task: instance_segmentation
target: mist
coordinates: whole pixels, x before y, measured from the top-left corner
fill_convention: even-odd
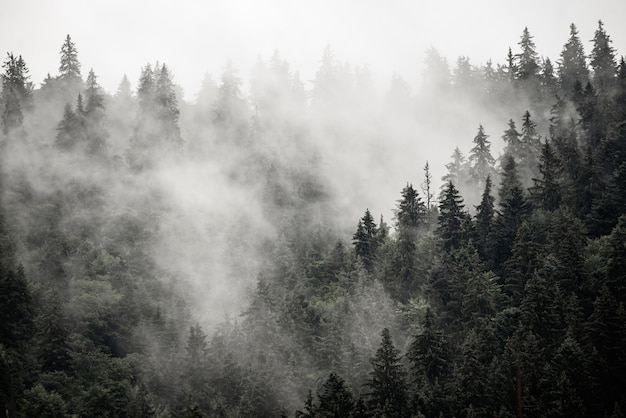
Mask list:
[[[545,57],[538,61],[535,78],[524,79],[512,65],[497,60],[475,63],[471,57],[450,57],[432,47],[413,55],[424,65],[420,75],[395,73],[385,81],[367,65],[349,63],[330,44],[322,52],[313,78],[306,78],[277,50],[268,56],[259,55],[248,78],[230,61],[224,62],[219,74],[207,72],[196,95],[187,94],[177,80],[178,63],[154,60],[126,71],[137,76],[134,81],[121,74],[118,89],[108,91],[98,84],[98,68],[81,70],[79,55],[63,56],[60,75],[32,81],[35,86],[21,96],[16,111],[3,91],[3,115],[18,114],[14,119],[3,116],[1,182],[7,269],[21,265],[34,301],[36,350],[44,350],[47,313],[59,308],[68,363],[77,370],[89,355],[111,363],[103,367],[124,382],[129,411],[144,401],[159,416],[186,416],[197,407],[209,416],[275,416],[301,409],[311,389],[320,391],[329,371],[340,373],[354,397],[368,396],[368,380],[383,330],[388,330],[399,352],[410,350],[416,335],[426,334],[431,309],[439,311],[437,323],[449,328],[450,344],[467,349],[470,333],[451,318],[456,309],[466,315],[465,302],[447,305],[441,301],[459,289],[441,282],[456,276],[491,283],[508,273],[506,262],[487,260],[480,240],[450,252],[441,241],[446,194],[452,177],[465,206],[465,222],[470,224],[483,202],[486,177],[499,189],[505,170],[504,155],[513,149],[503,138],[511,120],[540,145],[554,139],[556,107],[561,90],[539,71],[547,68]],[[50,370],[25,378],[24,388],[34,401],[39,385],[45,393],[59,393],[68,412],[87,415],[89,394],[71,398],[49,374],[63,369],[38,352],[33,355]],[[407,229],[400,204],[411,186],[422,201],[431,200],[419,225]],[[488,135],[489,177],[476,174],[476,143],[481,131]],[[562,121],[585,119],[575,95],[568,92],[561,109]],[[520,163],[520,180],[527,194],[541,173],[528,156],[528,167]],[[359,234],[370,213],[374,221],[370,254],[361,249]],[[560,218],[546,210],[523,219],[556,228]],[[465,156],[464,171],[450,168],[456,147]],[[577,127],[576,145],[580,147],[588,131]],[[486,306],[504,304],[495,295]],[[95,378],[93,388],[109,385]],[[537,240],[550,243],[551,234]]]

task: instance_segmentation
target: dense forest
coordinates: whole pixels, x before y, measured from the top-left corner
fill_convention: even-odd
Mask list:
[[[384,97],[376,95],[367,69],[340,62],[327,47],[309,86],[278,52],[266,60],[260,58],[246,88],[230,63],[217,81],[207,76],[194,102],[185,101],[169,65],[147,63],[134,90],[125,75],[114,94],[101,89],[95,70],[82,69],[77,46],[69,35],[61,42],[59,70],[35,87],[23,56],[8,52],[2,66],[0,188],[0,406],[5,417],[561,417],[624,417],[626,408],[626,61],[618,56],[601,21],[587,51],[574,23],[556,61],[540,56],[528,27],[500,63],[473,64],[464,56],[451,65],[436,49],[427,50],[421,87],[415,95],[401,76],[394,76]],[[378,192],[352,171],[384,179],[388,164],[408,140],[422,142],[423,160],[441,144],[466,144],[446,151],[452,155],[440,183],[430,163],[408,166],[405,184],[386,184],[397,198],[378,208],[356,207],[357,197]],[[469,124],[476,136],[456,138]],[[443,132],[455,141],[440,141],[436,133]]]

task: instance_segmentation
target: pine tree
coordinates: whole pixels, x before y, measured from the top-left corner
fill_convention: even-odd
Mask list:
[[[80,71],[81,65],[78,59],[78,52],[74,43],[71,39],[70,35],[68,34],[62,46],[60,53],[61,57],[59,71],[61,80],[68,81],[74,81],[82,79]]]
[[[394,347],[389,330],[385,327],[381,334],[381,343],[374,357],[371,361],[374,370],[370,373],[370,379],[367,384],[370,388],[369,401],[372,408],[379,414],[383,414],[388,416],[401,417],[408,416],[407,399],[406,372],[402,364],[399,351]]]
[[[472,149],[469,157],[470,169],[470,173],[473,180],[479,189],[484,187],[486,180],[494,171],[495,160],[491,154],[490,149],[491,144],[488,140],[488,135],[485,134],[483,126],[480,124],[478,132],[473,141],[475,145]]]
[[[558,64],[558,70],[560,86],[562,90],[567,97],[573,98],[575,90],[575,85],[578,81],[581,85],[588,81],[589,75],[583,46],[580,40],[576,26],[572,23],[570,26],[570,36],[567,43],[563,47]]]
[[[519,176],[515,159],[511,154],[505,154],[502,161],[500,186],[498,190],[498,196],[500,204],[510,198],[513,189],[517,188],[521,189],[522,187]]]

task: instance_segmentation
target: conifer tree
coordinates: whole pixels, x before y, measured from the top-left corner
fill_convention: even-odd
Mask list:
[[[495,199],[491,193],[492,185],[491,176],[487,176],[485,183],[484,191],[482,195],[481,202],[476,208],[476,220],[477,244],[477,248],[482,259],[486,261],[489,250],[489,241],[494,220],[495,210]]]
[[[402,364],[399,351],[394,347],[388,327],[384,328],[381,334],[381,343],[374,357],[371,361],[374,370],[370,373],[370,379],[367,383],[370,389],[369,398],[370,404],[377,414],[398,417],[408,416],[407,399],[406,372]]]
[[[345,380],[332,371],[322,386],[321,390],[317,393],[319,402],[316,409],[318,416],[332,418],[349,417],[352,411],[354,405],[354,401],[352,393],[345,383]]]
[[[537,78],[539,70],[538,59],[538,55],[536,51],[536,47],[534,43],[533,38],[530,34],[527,27],[525,27],[519,44],[521,49],[521,52],[515,56],[517,60],[516,78],[523,81],[534,80]]]
[[[513,157],[519,159],[522,155],[522,151],[521,134],[517,131],[514,120],[510,119],[508,123],[508,129],[504,131],[502,138],[505,144],[505,153]]]
[[[359,220],[355,234],[353,236],[353,243],[356,254],[362,261],[365,267],[369,271],[371,271],[378,246],[377,234],[378,230],[369,209],[366,209],[364,216]]]
[[[562,191],[560,183],[562,168],[559,160],[551,143],[546,139],[542,147],[541,154],[539,158],[538,170],[542,178],[533,178],[534,185],[529,189],[531,198],[535,202],[536,206],[549,211],[554,211],[560,206],[562,199]]]
[[[488,140],[488,135],[485,134],[483,126],[480,124],[478,132],[473,141],[475,145],[472,149],[469,157],[470,169],[470,173],[473,180],[479,189],[484,187],[486,180],[494,171],[495,160],[491,154],[490,148],[492,144]]]
[[[443,176],[441,180],[445,182],[442,188],[442,194],[447,185],[448,182],[452,182],[453,184],[458,185],[462,184],[465,179],[466,181],[467,172],[467,168],[465,158],[463,154],[458,147],[456,147],[451,157],[452,161],[446,164],[447,174]]]
[[[60,62],[59,72],[61,80],[68,81],[74,81],[82,79],[80,71],[81,65],[78,59],[78,52],[74,43],[71,39],[70,35],[68,34],[62,46],[60,53],[61,57]]]
[[[611,45],[612,41],[604,29],[603,23],[600,19],[598,22],[598,28],[595,32],[593,40],[593,47],[590,56],[590,64],[593,71],[593,80],[595,88],[602,94],[606,94],[610,92],[614,85],[617,72],[617,68],[615,58],[615,50]]]
[[[537,125],[531,118],[530,112],[527,110],[523,115],[520,141],[521,143],[521,154],[519,158],[519,163],[522,174],[521,182],[528,184],[537,171],[538,157],[541,150],[541,141],[539,136],[537,133]]]
[[[576,26],[572,23],[570,26],[570,36],[567,42],[564,46],[560,55],[560,59],[558,63],[558,70],[560,86],[566,96],[573,98],[575,90],[575,85],[578,81],[581,85],[588,81],[589,77],[589,73],[583,46],[580,40]]]
[[[465,217],[463,210],[463,200],[454,186],[453,182],[448,182],[439,205],[438,227],[437,232],[442,241],[443,248],[448,251],[458,248],[462,243],[463,232],[462,231],[462,224]]]
[[[28,69],[21,55],[16,57],[11,53],[7,53],[7,59],[2,66],[4,72],[1,77],[0,108],[2,111],[0,121],[2,125],[2,129],[5,134],[21,126],[23,121],[23,112],[31,108],[32,102],[32,84],[29,80]]]

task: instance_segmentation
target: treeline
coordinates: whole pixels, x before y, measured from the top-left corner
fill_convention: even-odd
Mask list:
[[[462,57],[452,74],[438,52],[429,50],[422,95],[414,99],[401,77],[395,77],[383,104],[372,101],[367,72],[339,63],[327,48],[310,91],[278,54],[255,69],[249,98],[243,96],[235,70],[228,65],[218,84],[207,77],[194,105],[184,102],[166,64],[145,65],[134,95],[126,78],[112,97],[102,90],[92,69],[84,82],[75,44],[68,35],[62,47],[59,73],[34,90],[24,59],[9,53],[2,74],[2,210],[0,214],[0,400],[5,416],[165,417],[238,416],[358,417],[461,416],[623,416],[626,369],[625,252],[626,63],[620,62],[600,21],[587,57],[574,24],[555,69],[549,59],[540,59],[528,29],[523,31],[518,55],[509,50],[505,65],[473,67]],[[503,120],[504,155],[492,156],[490,137],[480,121],[467,161],[459,148],[455,150],[438,197],[428,163],[420,189],[409,183],[402,189],[390,224],[366,210],[350,237],[341,235],[346,226],[333,223],[337,208],[315,141],[323,136],[352,145],[364,132],[370,139],[394,134],[398,120],[407,117],[417,125],[454,100],[508,114]],[[203,234],[224,249],[216,258],[228,258],[225,284],[251,272],[255,276],[244,313],[210,328],[200,323],[194,285],[185,274],[195,266],[165,264],[188,252],[211,253],[212,249],[177,248],[185,224],[160,179],[172,174],[172,167],[190,167],[199,162],[227,173],[219,178],[241,194],[273,229],[267,233],[241,214],[219,236],[219,218]],[[210,238],[226,236],[227,245]]]

